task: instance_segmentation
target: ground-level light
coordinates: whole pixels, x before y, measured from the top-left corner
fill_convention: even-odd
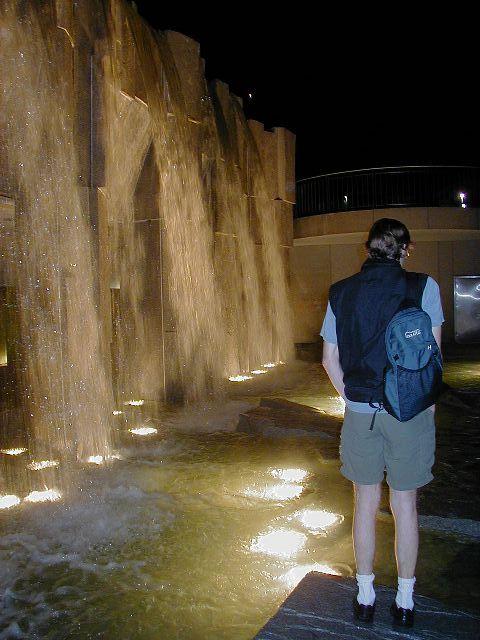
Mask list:
[[[156,428],[152,427],[139,427],[130,429],[129,430],[131,434],[136,435],[143,436],[156,434],[158,431]]]
[[[4,509],[8,509],[19,504],[21,502],[19,497],[15,495],[2,495],[4,496],[0,496],[0,510]]]

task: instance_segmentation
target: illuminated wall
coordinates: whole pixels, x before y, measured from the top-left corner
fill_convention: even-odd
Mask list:
[[[0,365],[11,381],[16,376],[14,350],[6,361],[7,330],[6,286],[19,294],[23,360],[19,369],[28,377],[35,368],[34,397],[54,402],[44,408],[43,425],[65,402],[64,386],[71,388],[70,401],[73,405],[82,380],[65,384],[65,371],[82,371],[80,378],[101,379],[105,383],[101,403],[104,410],[111,409],[109,385],[113,381],[115,401],[141,396],[156,406],[171,398],[197,399],[219,389],[228,376],[270,361],[287,360],[293,352],[288,281],[293,229],[295,135],[280,127],[267,132],[260,122],[246,121],[240,101],[222,81],[206,82],[199,44],[178,32],[154,32],[135,11],[133,4],[122,0],[55,0],[18,2],[6,0],[0,13],[6,54],[5,87],[0,104],[0,142],[13,152],[0,155],[0,284],[1,290]],[[47,384],[49,376],[62,380],[62,385]],[[87,351],[95,352],[95,367],[90,363]]]

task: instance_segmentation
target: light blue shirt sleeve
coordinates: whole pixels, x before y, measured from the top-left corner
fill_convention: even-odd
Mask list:
[[[428,313],[431,319],[433,327],[441,326],[444,321],[444,317],[441,300],[439,286],[435,280],[429,276],[428,277],[424,290],[422,298],[422,309]]]
[[[336,323],[336,319],[329,302],[328,303],[327,308],[320,334],[325,341],[332,344],[337,344]]]

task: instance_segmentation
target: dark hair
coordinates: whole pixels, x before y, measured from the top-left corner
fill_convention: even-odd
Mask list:
[[[406,226],[398,220],[386,218],[382,218],[374,223],[370,230],[366,246],[370,257],[374,259],[379,259],[386,258],[398,260],[400,259],[402,251],[406,249],[410,243],[410,235]]]

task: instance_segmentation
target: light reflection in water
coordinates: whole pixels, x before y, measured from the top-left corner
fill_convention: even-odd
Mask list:
[[[278,468],[271,471],[271,475],[279,479],[289,482],[301,482],[305,479],[308,474],[308,471],[298,468],[292,468],[282,469]]]
[[[20,455],[26,452],[28,450],[25,448],[12,448],[10,449],[4,449],[0,450],[0,452],[6,455],[10,455],[15,456]]]
[[[266,370],[262,369],[256,369],[251,371],[252,374],[257,375],[266,374],[267,372]]]
[[[330,413],[334,415],[344,415],[345,409],[345,402],[343,398],[339,396],[335,396],[337,397],[329,397],[329,400],[332,401],[333,407],[330,407],[329,412]]]
[[[0,496],[0,509],[7,509],[17,505],[20,504],[20,498],[15,495],[2,495],[4,496]]]
[[[122,456],[118,453],[115,452],[107,456],[98,455],[92,456],[91,456],[85,460],[89,463],[100,465],[108,461],[113,460],[117,460],[122,459]]]
[[[249,497],[255,497],[267,500],[287,500],[299,497],[304,489],[300,485],[285,483],[259,489],[253,488],[248,488],[243,494]]]
[[[277,529],[268,533],[262,534],[252,541],[250,548],[251,551],[285,558],[289,558],[296,554],[304,545],[307,540],[305,535],[296,531],[284,529]]]
[[[144,400],[130,400],[126,402],[123,404],[126,406],[141,406],[144,404]]]
[[[138,435],[143,436],[155,434],[159,431],[156,428],[152,427],[147,427],[143,426],[145,427],[140,427],[129,429],[129,431],[134,435]]]
[[[51,501],[51,502],[59,500],[61,498],[61,494],[57,491],[53,489],[46,489],[43,491],[32,491],[26,496],[24,500],[28,502],[44,502]]]
[[[233,375],[229,377],[229,380],[235,382],[239,382],[247,380],[253,379],[253,376],[238,374],[240,375]]]
[[[313,571],[338,576],[342,575],[338,571],[326,564],[313,563],[315,564],[301,565],[294,567],[281,577],[284,580],[288,586],[288,587],[293,589],[307,574]]]
[[[43,469],[55,467],[59,466],[59,462],[54,460],[44,460],[42,461],[34,461],[28,464],[27,467],[30,470],[38,471]]]
[[[323,530],[335,524],[340,524],[343,520],[343,516],[324,510],[305,509],[294,514],[294,517],[300,521],[303,526],[314,532],[316,531]]]

